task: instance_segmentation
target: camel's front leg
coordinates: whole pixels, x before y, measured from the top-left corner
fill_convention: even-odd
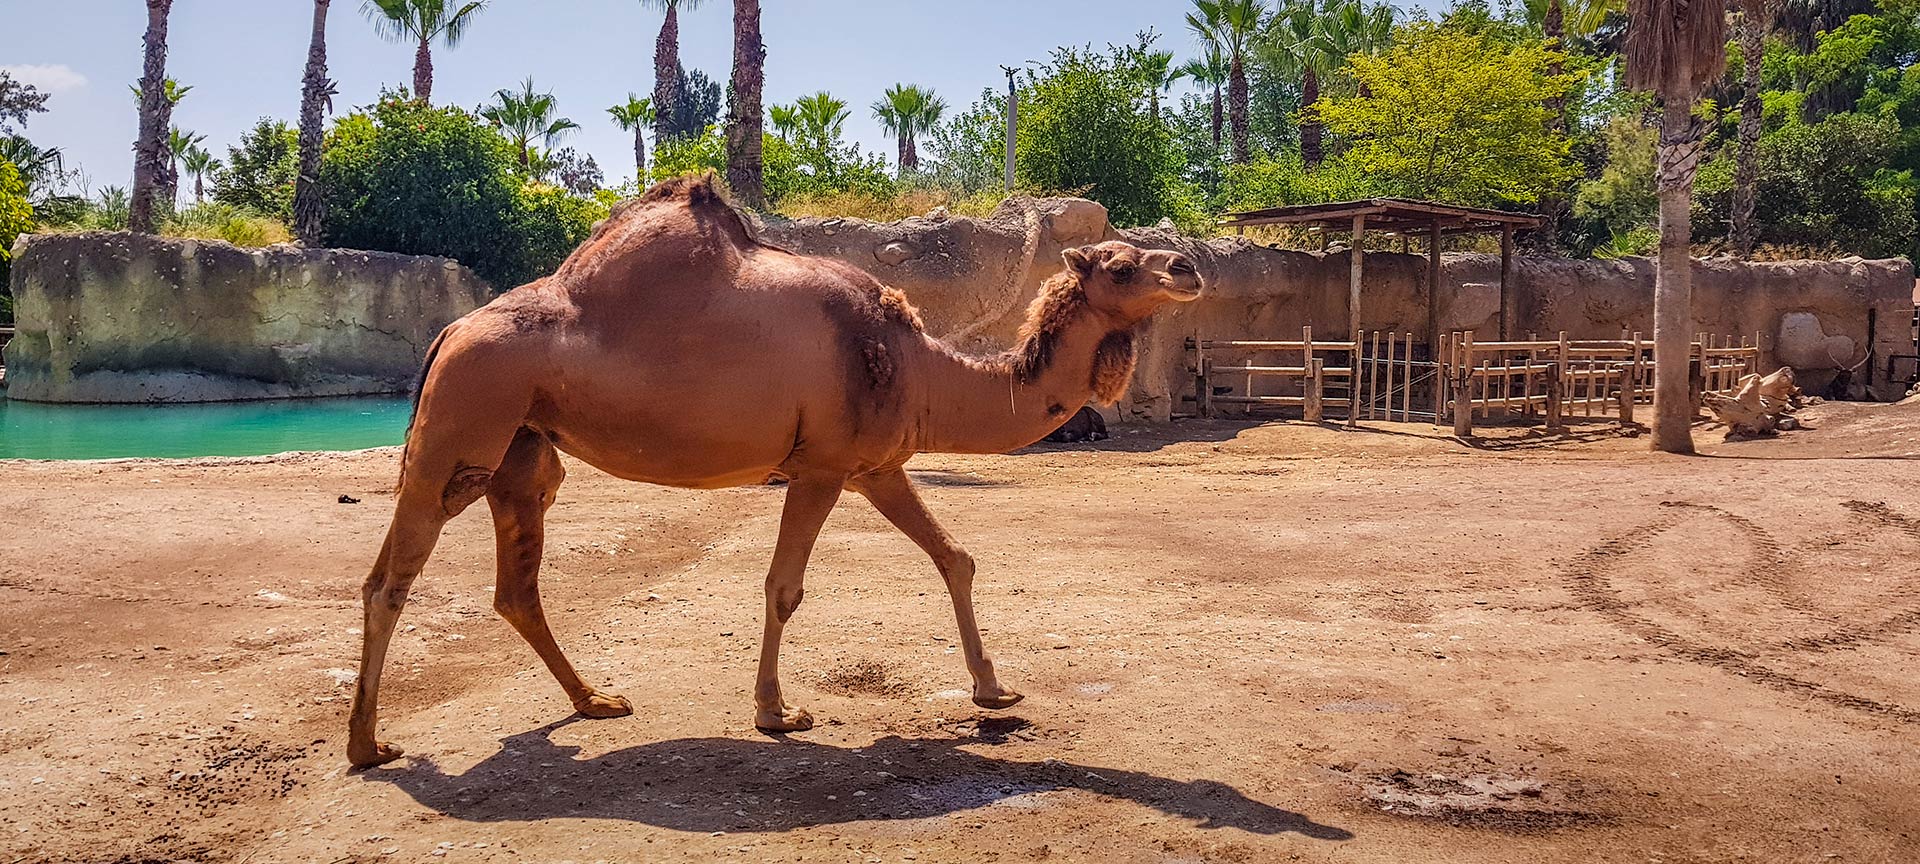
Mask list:
[[[825,479],[810,475],[793,478],[787,490],[776,549],[766,582],[766,616],[755,691],[755,726],[770,731],[796,731],[811,728],[813,721],[807,711],[788,705],[783,698],[778,675],[778,654],[784,626],[802,600],[805,569],[820,529],[838,499],[844,479],[837,477]]]
[[[1009,707],[1020,701],[1024,696],[998,683],[992,661],[986,654],[976,623],[971,593],[975,566],[973,560],[934,519],[914,488],[904,468],[861,477],[853,487],[870,501],[880,513],[918,545],[933,559],[947,586],[954,609],[966,664],[974,685],[972,701],[981,707],[996,709]]]

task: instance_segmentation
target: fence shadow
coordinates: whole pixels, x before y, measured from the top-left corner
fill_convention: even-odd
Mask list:
[[[1193,820],[1199,828],[1233,827],[1259,834],[1297,833],[1326,841],[1352,839],[1351,832],[1249,798],[1227,784],[1207,780],[1179,781],[1139,772],[1058,761],[1024,762],[971,752],[958,745],[991,745],[1006,738],[993,732],[1025,724],[1016,717],[983,721],[981,737],[910,739],[890,735],[864,748],[842,748],[780,735],[753,739],[693,738],[659,741],[579,760],[580,747],[552,743],[551,732],[574,721],[562,721],[502,739],[502,748],[462,774],[449,775],[425,757],[363,774],[365,780],[391,784],[420,803],[450,817],[475,822],[515,822],[562,818],[618,819],[684,831],[768,832],[859,821],[921,818],[961,812],[1006,802],[1006,806],[1042,806],[1009,800],[1033,793],[1077,788]]]

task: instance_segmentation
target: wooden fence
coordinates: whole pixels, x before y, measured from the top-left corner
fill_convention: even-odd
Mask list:
[[[1457,434],[1470,435],[1475,420],[1539,417],[1556,429],[1569,417],[1614,417],[1624,424],[1634,422],[1635,406],[1652,402],[1653,343],[1638,333],[1623,333],[1619,340],[1571,340],[1563,333],[1554,339],[1479,343],[1471,330],[1443,335],[1437,351],[1414,341],[1413,333],[1363,331],[1357,341],[1317,341],[1305,327],[1298,342],[1187,339],[1195,385],[1190,400],[1198,417],[1213,416],[1221,406],[1239,406],[1248,413],[1265,407],[1300,408],[1303,420],[1321,422],[1332,405],[1350,425],[1362,419],[1450,421]],[[1758,336],[1738,340],[1700,334],[1693,346],[1693,391],[1731,394],[1742,376],[1758,370]]]

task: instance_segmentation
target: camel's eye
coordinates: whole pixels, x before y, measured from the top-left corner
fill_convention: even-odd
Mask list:
[[[1131,281],[1135,275],[1137,270],[1136,266],[1124,263],[1117,264],[1109,270],[1115,282],[1124,283]]]

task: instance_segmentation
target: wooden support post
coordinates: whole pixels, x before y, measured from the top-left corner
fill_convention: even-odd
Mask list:
[[[1452,361],[1452,334],[1440,334],[1438,340],[1430,343],[1430,352],[1435,368],[1433,380],[1434,402],[1433,423],[1437,427],[1445,417],[1451,394],[1453,370]]]
[[[1473,331],[1465,331],[1454,348],[1459,358],[1456,367],[1455,395],[1453,413],[1453,429],[1456,437],[1472,437],[1472,379],[1471,350],[1473,342]]]
[[[1500,327],[1499,338],[1504,341],[1509,339],[1509,329],[1515,323],[1512,319],[1516,317],[1511,310],[1512,298],[1514,231],[1511,223],[1503,223],[1501,230],[1501,268],[1499,293],[1500,301],[1499,323]]]
[[[1563,330],[1558,335],[1559,343],[1553,376],[1554,393],[1550,402],[1553,409],[1548,423],[1550,429],[1564,429],[1565,401],[1573,391],[1569,388],[1569,340],[1567,332]]]
[[[1442,240],[1440,223],[1437,219],[1429,225],[1427,283],[1427,315],[1426,340],[1436,362],[1440,357],[1438,350],[1442,335],[1439,328],[1438,292],[1439,288],[1441,263],[1440,255]]]
[[[1414,334],[1410,331],[1406,334],[1403,355],[1404,360],[1402,379],[1401,422],[1410,422],[1410,407],[1413,377],[1413,357]]]
[[[1324,375],[1323,371],[1324,361],[1318,358],[1309,358],[1307,365],[1308,372],[1305,386],[1303,420],[1310,423],[1320,423],[1323,417],[1323,389]]]
[[[1364,260],[1365,215],[1355,215],[1352,221],[1351,235],[1352,247],[1350,251],[1349,332],[1353,347],[1349,377],[1350,406],[1346,426],[1356,426],[1359,415],[1360,396],[1361,306],[1361,300]]]
[[[1393,419],[1394,383],[1396,371],[1394,363],[1398,336],[1398,332],[1388,332],[1386,342],[1386,352],[1384,356],[1385,374],[1386,381],[1382,411],[1384,418],[1391,423]]]
[[[1205,341],[1196,336],[1194,340],[1196,354],[1195,377],[1195,397],[1196,415],[1203,419],[1211,417],[1211,386],[1208,374]]]
[[[1375,404],[1379,399],[1379,365],[1380,331],[1373,331],[1371,335],[1371,347],[1367,365],[1368,379],[1368,390],[1366,402],[1366,414],[1369,419],[1375,419]]]

